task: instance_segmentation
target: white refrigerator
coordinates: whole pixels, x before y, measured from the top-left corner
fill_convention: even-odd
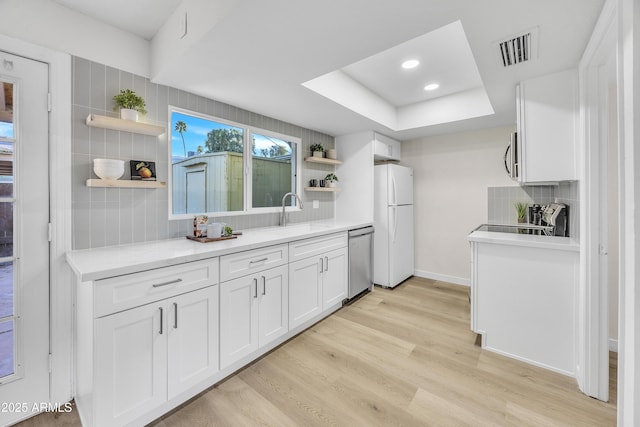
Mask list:
[[[395,164],[382,164],[374,166],[374,224],[375,228],[374,241],[374,283],[384,287],[394,287],[414,274],[414,264],[413,169]]]

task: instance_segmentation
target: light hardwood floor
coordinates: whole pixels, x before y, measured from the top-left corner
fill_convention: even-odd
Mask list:
[[[154,423],[155,427],[184,426],[382,426],[616,426],[616,357],[611,355],[611,402],[605,403],[588,397],[579,392],[574,379],[482,350],[475,344],[477,336],[469,330],[468,288],[414,277],[393,290],[376,289],[351,305],[344,308]],[[77,413],[59,415],[45,414],[24,422],[19,426],[79,426]]]

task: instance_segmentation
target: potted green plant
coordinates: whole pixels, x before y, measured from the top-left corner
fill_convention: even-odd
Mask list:
[[[338,178],[334,173],[330,173],[326,175],[325,180],[327,184],[328,187],[336,187],[336,183],[338,182]]]
[[[527,212],[528,208],[528,203],[522,202],[516,202],[515,205],[516,210],[517,214],[517,222],[520,223],[525,223],[526,221]]]
[[[313,157],[323,157],[324,155],[324,147],[320,144],[313,144],[310,146],[310,150],[312,153]]]
[[[138,113],[146,114],[145,106],[146,106],[144,99],[130,89],[120,90],[120,92],[113,96],[114,107],[114,111],[119,108],[120,112],[121,118],[127,120],[137,121],[138,117]]]

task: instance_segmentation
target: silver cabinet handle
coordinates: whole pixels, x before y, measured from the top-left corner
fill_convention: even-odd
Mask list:
[[[177,329],[178,327],[178,307],[177,303],[174,302],[173,304],[174,308],[174,329]]]
[[[322,257],[320,259],[320,272],[322,273],[324,270],[324,261]]]
[[[162,335],[163,333],[163,308],[161,307],[159,307],[160,315],[160,327],[159,334]]]
[[[257,284],[258,280],[257,278],[252,279],[254,280],[254,298],[257,298],[258,296]]]
[[[161,283],[155,284],[152,285],[153,288],[156,288],[170,285],[182,282],[182,279],[179,278],[177,279]]]
[[[258,260],[253,260],[249,262],[249,264],[260,263],[260,262],[267,261],[268,259],[268,257],[263,258]]]
[[[329,269],[329,261],[328,256],[325,256],[325,271],[328,271]]]
[[[263,290],[262,295],[266,295],[266,278],[267,277],[263,276],[262,277]]]

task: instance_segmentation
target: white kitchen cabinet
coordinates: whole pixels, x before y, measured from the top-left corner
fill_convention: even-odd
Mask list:
[[[247,356],[288,332],[288,270],[286,264],[221,283],[220,290],[220,360],[222,369]]]
[[[518,147],[517,151],[518,171],[518,181],[523,184],[577,180],[577,140],[579,120],[577,71],[569,70],[532,79],[521,82],[517,88],[517,131]]]
[[[218,354],[218,257],[210,260],[200,261],[80,284],[78,291],[78,305],[77,322],[78,340],[76,401],[83,425],[108,426],[133,423],[157,409],[170,399],[188,389],[206,380],[219,371]]]
[[[518,241],[501,243],[498,235],[503,233],[492,233],[496,235],[491,242],[473,241],[474,235],[470,236],[472,265],[471,284],[471,329],[482,336],[482,347],[495,352],[574,377],[576,364],[575,347],[575,305],[579,259],[578,245],[558,244],[556,248],[527,246]],[[560,242],[569,238],[548,237]]]
[[[289,257],[292,261],[289,265],[289,276],[290,280],[289,293],[289,324],[290,330],[301,325],[320,314],[333,308],[347,298],[348,286],[348,238],[347,233],[337,233],[289,243]]]
[[[322,280],[322,309],[325,311],[333,306],[340,303],[347,298],[348,286],[348,253],[347,248],[342,248],[327,253],[324,257]]]
[[[401,156],[401,143],[383,135],[373,132],[373,137],[374,159],[377,160],[392,160],[399,161]]]
[[[96,319],[96,366],[100,367],[96,372],[96,388],[95,395],[96,425],[121,425],[136,419],[183,391],[214,374],[218,371],[218,286],[211,286],[196,291]]]
[[[292,329],[302,324],[320,314],[323,310],[322,297],[322,257],[314,257],[297,261],[290,263],[289,268],[290,285],[289,288],[289,328]]]

